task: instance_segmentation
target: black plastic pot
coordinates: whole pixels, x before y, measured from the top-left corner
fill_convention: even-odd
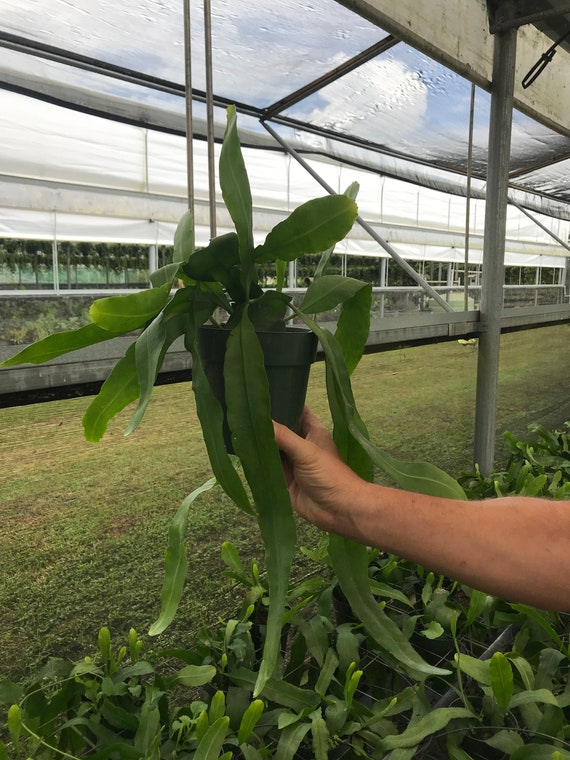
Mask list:
[[[289,327],[281,331],[257,333],[264,357],[264,362],[268,380],[272,418],[299,433],[311,365],[315,361],[318,342],[316,335],[306,328]],[[215,396],[221,404],[224,411],[224,438],[228,452],[233,453],[230,433],[225,415],[226,411],[223,369],[226,346],[230,331],[206,325],[198,328],[198,346],[205,372]]]

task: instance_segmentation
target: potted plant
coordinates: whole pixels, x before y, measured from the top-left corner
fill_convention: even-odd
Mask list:
[[[190,504],[204,490],[218,483],[238,507],[257,517],[264,545],[269,600],[262,657],[252,696],[262,695],[269,679],[279,673],[281,658],[281,633],[291,562],[296,546],[294,518],[273,433],[272,417],[284,391],[270,392],[264,360],[264,331],[273,339],[296,336],[288,324],[295,315],[307,327],[311,347],[305,353],[310,362],[318,339],[327,363],[327,390],[334,426],[334,437],[342,457],[361,477],[372,479],[374,466],[380,467],[398,484],[411,490],[462,498],[463,491],[454,479],[430,464],[399,462],[372,445],[350,389],[350,374],[361,358],[369,329],[371,286],[358,280],[325,274],[333,245],[347,234],[356,218],[355,185],[342,194],[313,199],[296,209],[272,230],[261,245],[254,246],[251,191],[238,137],[235,108],[230,107],[220,159],[220,183],[224,201],[236,228],[234,232],[214,238],[206,247],[195,251],[190,214],[183,215],[174,238],[174,261],[151,275],[152,288],[143,292],[95,300],[90,309],[91,323],[77,330],[56,334],[28,347],[3,364],[35,363],[136,330],[141,332],[119,361],[84,414],[83,423],[86,438],[94,443],[102,437],[111,418],[138,399],[126,433],[133,433],[143,417],[165,353],[174,340],[183,335],[186,349],[192,354],[192,373],[196,407],[215,479],[195,490],[182,504],[171,525],[161,612],[150,633],[161,633],[174,616],[186,573],[184,534]],[[385,614],[369,587],[367,548],[337,536],[328,537],[328,557],[354,613],[380,647],[415,678],[449,674],[448,670],[428,665],[409,644],[408,636]],[[320,265],[299,307],[282,291],[287,262],[309,253],[322,253]],[[223,350],[223,386],[211,385],[211,358],[204,348],[219,339]],[[275,260],[278,282],[274,289],[263,291],[258,282],[256,265]],[[335,334],[317,324],[315,315],[342,306]],[[215,316],[220,307],[229,315],[222,324]]]

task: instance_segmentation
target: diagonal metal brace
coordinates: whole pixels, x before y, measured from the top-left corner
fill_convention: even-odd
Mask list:
[[[359,225],[364,229],[417,284],[447,312],[455,312],[455,309],[433,288],[424,279],[411,265],[400,256],[396,250],[373,229],[371,225],[367,222],[359,215],[356,220]],[[332,194],[336,192],[290,145],[268,124],[262,120],[261,122],[264,127],[285,150],[290,155],[297,160],[326,191]]]

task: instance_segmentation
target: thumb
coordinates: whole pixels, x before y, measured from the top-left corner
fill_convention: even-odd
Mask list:
[[[298,461],[302,460],[310,456],[311,445],[304,439],[299,436],[283,424],[273,421],[275,440],[279,449],[287,455],[291,460]]]

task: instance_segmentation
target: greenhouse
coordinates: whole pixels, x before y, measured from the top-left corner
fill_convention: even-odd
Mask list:
[[[44,6],[41,25],[36,22],[34,3],[7,3],[2,35],[2,182],[0,270],[1,298],[75,294],[145,286],[173,238],[175,226],[191,198],[198,245],[227,228],[216,179],[216,157],[228,102],[237,104],[255,206],[255,234],[260,240],[273,223],[321,187],[338,192],[358,180],[360,220],[336,251],[341,271],[350,272],[351,262],[366,263],[368,279],[379,288],[377,317],[421,312],[419,332],[426,340],[443,335],[438,312],[459,312],[444,335],[471,337],[480,314],[486,195],[491,181],[487,165],[502,173],[508,199],[497,242],[497,274],[505,282],[504,307],[523,307],[506,318],[511,327],[565,319],[569,230],[567,54],[563,2],[549,2],[541,12],[514,10],[508,23],[501,4],[476,3],[462,14],[462,26],[450,36],[462,42],[453,47],[445,24],[452,24],[444,8],[430,10],[430,18],[419,18],[412,3],[401,3],[397,12],[386,3],[274,4],[268,24],[265,4],[254,5],[246,23],[227,2],[211,9],[186,9],[186,31],[181,7],[142,5],[126,38],[121,23],[123,11],[112,4],[63,6],[55,1]],[[513,108],[508,168],[501,168],[490,150],[502,150],[499,138],[510,118],[492,114],[493,33],[518,28],[508,75]],[[490,434],[479,432],[478,461],[489,460]],[[1,388],[24,390],[31,381],[4,375]],[[303,286],[304,275],[290,265],[289,286]],[[371,344],[384,342],[382,320]],[[192,150],[186,151],[187,124],[193,133]],[[389,288],[416,285],[407,295]],[[478,418],[492,417],[491,408],[482,408]],[[184,58],[186,32],[192,54]],[[492,305],[493,321],[499,323],[498,306]],[[411,337],[407,323],[398,339]],[[303,34],[294,33],[302,17]],[[185,108],[187,86],[193,95]]]
[[[570,759],[568,648],[570,599],[566,503],[570,494],[570,412],[565,363],[570,307],[570,4],[567,0],[398,0],[132,0],[0,0],[0,408],[2,415],[0,486],[5,578],[0,585],[0,760],[97,757],[103,760],[337,760],[351,758],[406,760]]]

